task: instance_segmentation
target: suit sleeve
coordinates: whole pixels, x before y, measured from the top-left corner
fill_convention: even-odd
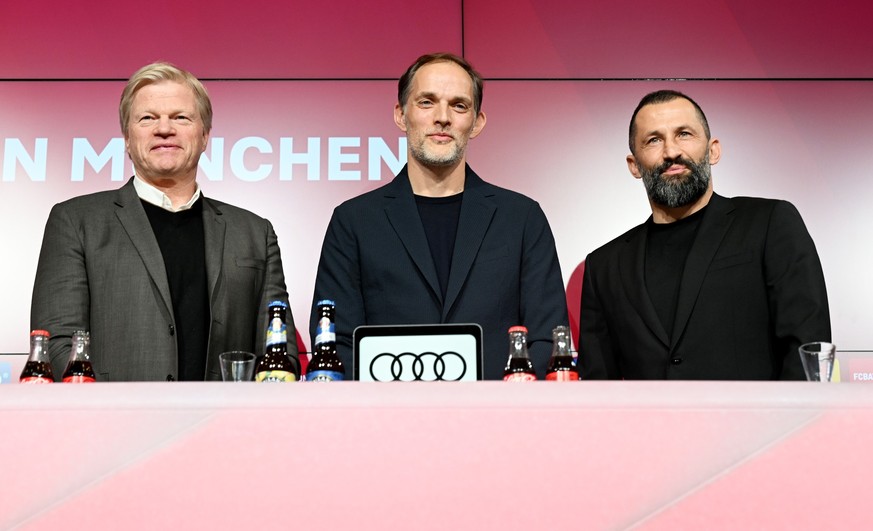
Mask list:
[[[827,296],[823,272],[817,251],[797,209],[790,203],[779,200],[773,210],[769,224],[764,255],[764,262],[769,310],[776,340],[774,352],[782,366],[781,379],[805,379],[802,365],[799,358],[798,347],[805,342],[832,340]]]
[[[73,332],[77,330],[90,330],[90,299],[84,249],[77,225],[62,205],[54,205],[47,221],[38,262],[32,297],[31,312],[31,329],[44,329],[50,333],[49,353],[55,380],[60,381],[68,360]]]
[[[335,330],[338,354],[345,367],[347,379],[352,380],[352,334],[355,327],[366,323],[366,318],[363,299],[358,248],[358,239],[354,229],[354,220],[337,208],[334,212],[330,221],[325,235],[318,267],[309,324],[310,336],[314,346],[317,322],[315,305],[318,300],[328,299],[336,302]]]
[[[582,379],[621,379],[622,377],[617,367],[608,323],[604,314],[603,308],[594,278],[595,273],[590,254],[587,259],[584,273],[580,313],[580,325],[578,362]]]
[[[525,227],[520,292],[520,307],[521,321],[528,329],[529,352],[539,379],[544,377],[552,348],[552,330],[559,325],[567,326],[569,322],[564,286],[554,238],[546,217],[539,205],[535,203],[529,212]]]
[[[258,310],[258,328],[256,332],[261,338],[259,342],[261,346],[260,352],[264,353],[266,337],[268,304],[273,301],[278,300],[288,303],[288,294],[284,277],[284,273],[278,241],[273,226],[268,220],[264,220],[267,226],[266,247],[266,275],[260,301],[262,301]],[[299,372],[298,348],[296,338],[296,329],[291,309],[289,304],[286,316],[287,335],[288,341],[287,350],[289,356],[295,361]]]

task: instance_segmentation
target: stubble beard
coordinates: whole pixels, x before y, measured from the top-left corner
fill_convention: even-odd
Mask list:
[[[425,166],[434,167],[448,167],[456,164],[463,158],[463,147],[456,142],[453,142],[451,150],[442,154],[435,153],[425,145],[427,141],[427,136],[418,141],[410,143],[410,152],[413,158],[421,164]]]

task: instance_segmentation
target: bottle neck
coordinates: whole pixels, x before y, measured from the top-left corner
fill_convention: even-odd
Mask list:
[[[30,361],[49,361],[48,354],[48,338],[44,336],[35,336],[31,338],[31,344],[30,353],[28,359]]]
[[[318,350],[319,346],[329,344],[336,344],[335,324],[329,315],[322,315],[318,322],[315,341],[316,350]]]
[[[519,332],[512,332],[510,335],[510,357],[517,358],[529,358],[527,347],[526,334]]]
[[[72,341],[70,360],[80,360],[85,361],[89,360],[89,338],[86,336],[74,335]]]
[[[563,331],[558,331],[553,334],[553,342],[552,357],[572,357],[570,349],[570,339],[569,332]]]
[[[279,318],[272,319],[266,335],[266,345],[268,348],[274,345],[283,344],[287,344],[287,327],[283,321]]]

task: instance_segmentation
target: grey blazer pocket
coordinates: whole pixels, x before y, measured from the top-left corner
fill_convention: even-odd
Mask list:
[[[715,271],[753,262],[755,256],[755,252],[749,251],[720,258],[713,261],[710,266],[709,271]]]
[[[266,270],[266,260],[255,258],[236,257],[235,262],[238,267],[254,268],[261,270]]]

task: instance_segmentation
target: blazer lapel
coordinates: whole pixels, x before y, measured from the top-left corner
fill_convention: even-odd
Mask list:
[[[201,195],[203,203],[203,215],[204,237],[206,267],[208,294],[211,308],[215,302],[215,298],[217,291],[217,286],[222,273],[226,226],[219,208],[206,198]]]
[[[684,331],[690,317],[710,264],[733,220],[732,216],[728,215],[733,209],[730,201],[717,195],[713,194],[703,218],[685,264],[678,295],[671,349],[675,347]]]
[[[484,182],[467,165],[465,180],[465,191],[463,197],[446,293],[446,299],[443,305],[442,317],[444,321],[460,293],[477,255],[496,210],[495,204],[487,198],[487,189]]]
[[[127,184],[118,190],[116,201],[116,215],[129,238],[141,258],[146,269],[161,297],[169,316],[173,316],[172,305],[166,271],[161,252],[150,223],[134,187],[132,178]]]
[[[409,255],[437,298],[442,299],[439,283],[435,267],[414,198],[405,167],[384,191],[386,202],[385,211],[389,222]]]
[[[670,346],[666,330],[656,312],[646,288],[645,275],[645,256],[647,236],[647,225],[643,224],[630,234],[626,240],[626,244],[622,251],[619,261],[621,278],[624,289],[633,308],[638,314],[646,327],[662,342],[665,347]]]

